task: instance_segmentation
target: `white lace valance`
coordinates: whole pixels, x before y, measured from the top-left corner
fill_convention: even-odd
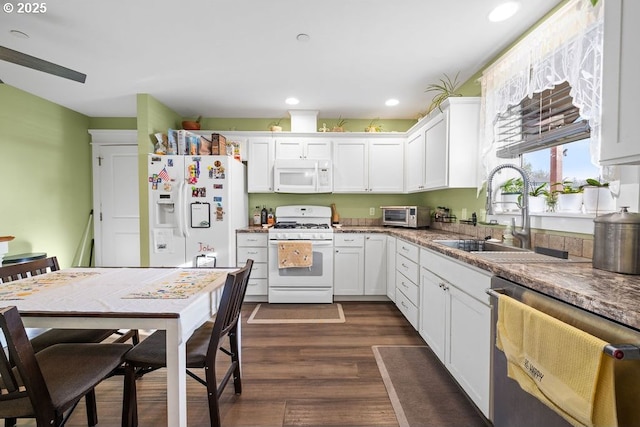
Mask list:
[[[555,85],[567,80],[572,89],[570,93],[583,118],[589,121],[591,129],[591,160],[597,165],[600,149],[600,120],[603,36],[603,13],[602,0],[594,7],[589,0],[571,0],[499,59],[485,70],[481,79],[482,96],[481,125],[481,163],[479,184],[485,181],[489,171],[499,163],[495,155],[496,145],[494,134],[494,125],[498,114],[506,111],[509,106],[517,105],[526,97],[553,87]]]

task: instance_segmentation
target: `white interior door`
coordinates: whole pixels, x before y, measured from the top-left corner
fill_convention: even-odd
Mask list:
[[[136,145],[94,145],[94,216],[95,266],[118,267],[131,267],[140,266],[139,198],[138,183],[138,150]]]

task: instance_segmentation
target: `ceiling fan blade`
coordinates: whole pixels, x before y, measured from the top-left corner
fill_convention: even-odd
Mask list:
[[[2,60],[20,65],[68,79],[85,84],[86,74],[81,73],[71,69],[17,51],[1,46],[0,47],[0,60]]]

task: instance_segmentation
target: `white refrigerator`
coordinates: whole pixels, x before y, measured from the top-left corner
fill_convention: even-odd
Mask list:
[[[246,186],[246,166],[231,156],[152,155],[148,158],[150,267],[195,267],[206,266],[231,267],[236,266],[236,244],[235,231],[248,225],[248,202]]]

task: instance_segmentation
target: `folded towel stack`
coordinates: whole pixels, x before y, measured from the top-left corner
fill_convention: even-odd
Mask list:
[[[536,397],[575,426],[617,426],[613,364],[615,360],[604,355],[603,348],[608,343],[602,340],[511,298],[502,294],[499,299],[496,345],[505,353],[508,361],[508,376],[517,381],[524,390]]]

